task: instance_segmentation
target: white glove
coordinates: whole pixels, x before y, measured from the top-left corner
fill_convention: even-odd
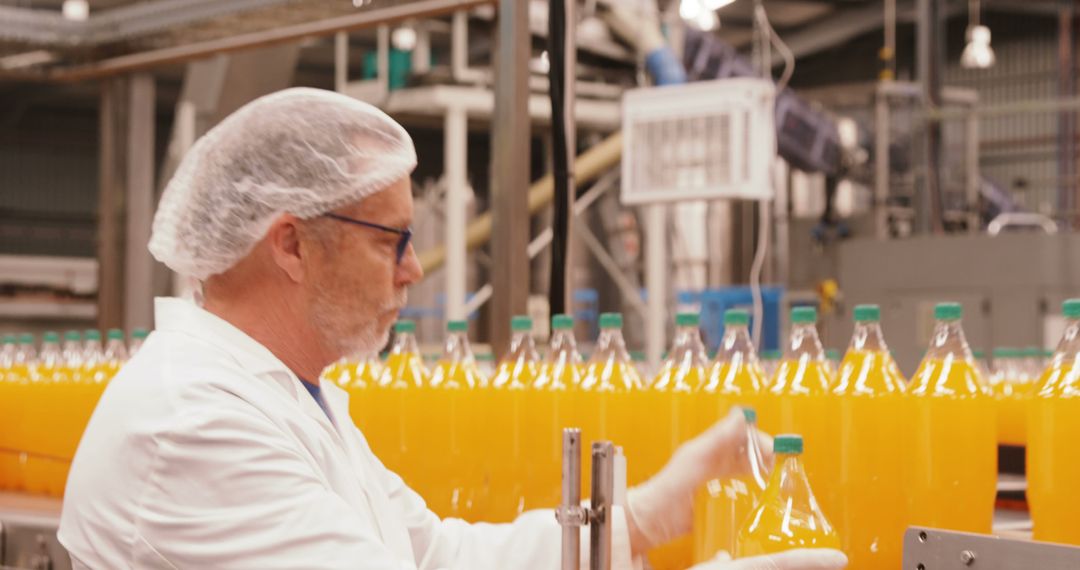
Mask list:
[[[690,532],[693,518],[693,504],[696,491],[709,479],[737,476],[750,471],[750,467],[740,447],[746,436],[746,423],[743,411],[736,407],[726,417],[678,448],[665,466],[649,480],[628,491],[626,509],[632,549],[635,554],[643,553],[654,547],[667,543]],[[758,431],[759,441],[766,463],[772,463],[772,437]]]
[[[848,561],[845,555],[840,551],[831,549],[795,549],[777,554],[744,558],[732,561],[726,557],[704,563],[695,566],[689,570],[841,570],[847,566]]]

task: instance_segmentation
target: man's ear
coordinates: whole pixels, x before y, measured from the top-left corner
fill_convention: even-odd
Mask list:
[[[284,214],[273,221],[264,239],[268,244],[272,260],[293,282],[301,282],[305,275],[303,257],[306,253],[301,246],[301,238],[300,220],[292,215]]]

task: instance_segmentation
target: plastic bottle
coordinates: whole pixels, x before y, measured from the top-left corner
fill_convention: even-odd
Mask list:
[[[135,357],[135,355],[145,342],[149,335],[149,330],[142,328],[134,328],[130,334],[130,340],[128,350],[129,358]]]
[[[830,398],[830,419],[839,459],[837,464],[839,479],[834,486],[839,489],[829,514],[839,533],[852,570],[901,567],[905,501],[902,456],[898,452],[899,442],[904,441],[905,381],[892,361],[880,324],[880,308],[876,305],[859,305],[854,308],[855,327],[850,345],[840,367],[838,379]]]
[[[83,356],[84,350],[82,334],[74,330],[65,331],[63,344],[61,349],[63,361],[63,373],[54,397],[56,408],[62,412],[56,420],[56,430],[62,439],[60,456],[69,461],[73,458],[82,434],[82,425],[80,424],[84,399],[88,396],[88,388],[90,381],[83,382]]]
[[[1019,366],[1025,381],[1033,382],[1039,378],[1044,371],[1045,367],[1042,361],[1042,350],[1034,345],[1021,349],[1018,356],[1021,360]]]
[[[627,351],[621,329],[624,322],[620,313],[602,313],[599,318],[600,334],[594,350],[586,367],[586,373],[576,395],[576,424],[582,428],[582,450],[591,449],[593,441],[608,440],[623,446],[627,461],[628,484],[634,484],[634,463],[640,459],[635,457],[634,450],[624,447],[637,440],[636,428],[640,420],[634,416],[632,393],[643,388],[644,384]],[[588,483],[591,479],[591,469],[583,464],[583,496],[587,496]]]
[[[997,478],[997,455],[995,402],[973,359],[961,325],[962,309],[958,303],[940,303],[933,310],[936,322],[929,348],[911,382],[908,401],[907,448],[911,456],[907,463],[907,524],[987,534],[991,530]]]
[[[426,409],[430,423],[427,432],[431,453],[437,455],[445,464],[430,473],[439,480],[435,484],[444,488],[436,492],[435,505],[444,510],[436,510],[440,515],[461,518],[472,521],[481,520],[487,505],[485,490],[479,487],[482,471],[478,461],[484,453],[485,432],[481,427],[489,410],[483,410],[473,392],[487,383],[479,370],[467,337],[467,321],[450,321],[447,325],[448,332],[443,353],[436,365],[430,381],[430,394],[434,400]]]
[[[765,383],[766,384],[762,386],[767,388],[767,384],[771,378],[775,375],[776,371],[779,367],[783,354],[783,350],[773,349],[761,351],[761,362]]]
[[[422,401],[413,402],[414,398],[422,398],[431,375],[424,364],[416,337],[416,322],[409,320],[399,320],[394,327],[394,340],[378,381],[366,390],[358,385],[352,386],[350,394],[350,414],[369,440],[376,455],[389,468],[399,474],[427,499],[433,474],[421,469],[424,459],[418,455],[427,436],[423,429],[428,411],[421,406]]]
[[[26,408],[24,425],[34,441],[26,446],[28,454],[25,469],[28,491],[57,496],[62,495],[68,465],[61,456],[63,437],[59,423],[59,395],[70,386],[65,375],[65,364],[58,334],[50,331],[43,334],[41,347],[37,360],[30,369],[30,382],[23,404]]]
[[[1023,365],[1022,359],[1023,351],[1007,347],[999,347],[993,351],[995,366],[989,380],[990,388],[996,400],[997,412],[997,431],[998,443],[1010,445],[1024,445],[1026,440],[1027,406],[1035,382]]]
[[[17,345],[17,336],[6,333],[0,340],[0,490],[7,490],[14,489],[16,474],[18,470],[18,455],[13,452],[16,448],[15,433],[16,396],[17,386],[12,373]]]
[[[489,389],[478,391],[484,409],[489,409],[487,442],[489,451],[480,458],[485,470],[483,478],[491,490],[491,510],[485,520],[492,522],[510,522],[527,509],[535,507],[526,492],[529,463],[533,458],[534,443],[527,432],[525,409],[530,391],[538,376],[540,361],[533,336],[533,322],[530,317],[518,315],[511,319],[512,336],[509,351],[498,364]]]
[[[696,404],[698,393],[705,385],[709,363],[699,329],[700,315],[691,313],[678,313],[676,317],[676,327],[672,346],[657,375],[650,386],[632,393],[633,407],[638,418],[649,418],[634,440],[625,442],[623,447],[628,459],[629,484],[639,483],[660,470],[679,446],[697,433]],[[693,557],[693,543],[688,536],[653,550],[648,554],[652,567],[658,570],[682,570],[691,565]]]
[[[840,538],[830,524],[815,498],[811,485],[814,480],[810,478],[800,459],[803,452],[803,439],[797,435],[779,435],[774,439],[775,466],[758,505],[739,532],[736,548],[736,557],[744,557],[776,553],[798,548],[841,548]]]
[[[573,414],[576,394],[585,372],[574,334],[574,318],[565,314],[557,314],[552,317],[552,334],[546,359],[540,368],[538,376],[529,395],[532,402],[525,408],[527,431],[535,436],[530,438],[534,443],[536,467],[530,470],[529,496],[534,498],[534,504],[550,508],[556,507],[561,498],[561,480],[562,430],[567,427],[575,427]]]
[[[111,380],[116,374],[128,359],[128,354],[123,331],[119,329],[110,329],[107,333],[107,342],[105,348],[102,368],[106,376],[106,380]]]
[[[30,372],[37,361],[34,335],[27,333],[18,335],[18,342],[9,372],[9,380],[12,384],[12,399],[14,408],[12,418],[14,427],[12,435],[13,443],[11,449],[18,453],[15,459],[14,490],[41,492],[43,488],[39,481],[29,480],[28,463],[31,459],[30,453],[38,447],[38,435],[33,424],[39,416],[34,416],[39,412],[33,401],[36,392]]]
[[[714,559],[721,550],[734,556],[740,528],[758,504],[767,484],[769,473],[759,441],[756,425],[756,414],[755,409],[744,407],[743,412],[747,422],[746,437],[737,450],[742,459],[745,472],[740,476],[723,480],[719,479],[710,480],[700,494],[695,507],[694,536],[694,564]]]
[[[1080,528],[1076,517],[1080,510],[1080,456],[1072,445],[1080,431],[1080,376],[1076,362],[1080,357],[1080,299],[1070,299],[1064,302],[1062,311],[1066,321],[1066,328],[1049,365],[1039,381],[1029,408],[1029,433],[1026,455],[1028,485],[1027,496],[1033,521],[1033,539],[1041,541],[1080,545]]]
[[[830,445],[829,413],[827,408],[830,388],[833,382],[832,367],[826,359],[816,328],[817,310],[812,307],[794,307],[790,313],[791,326],[789,342],[780,364],[759,407],[759,423],[767,433],[800,433],[809,447],[816,451],[804,459],[807,472],[817,487],[818,498],[827,510],[831,508],[837,474],[836,447]]]

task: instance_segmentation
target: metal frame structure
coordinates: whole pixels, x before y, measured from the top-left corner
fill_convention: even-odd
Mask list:
[[[903,568],[923,570],[1012,570],[1020,568],[1036,568],[1040,570],[1066,570],[1080,567],[1080,547],[1061,545],[995,536],[917,527],[911,527],[905,533],[903,547]]]

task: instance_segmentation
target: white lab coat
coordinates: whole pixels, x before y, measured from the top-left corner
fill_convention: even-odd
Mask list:
[[[455,519],[440,520],[410,488],[375,457],[361,433],[349,419],[347,393],[328,383],[322,383],[323,396],[335,422],[331,422],[292,372],[267,349],[225,321],[183,299],[156,300],[156,330],[107,388],[81,441],[69,477],[58,536],[78,568],[319,569],[323,568],[392,569],[558,569],[561,533],[551,510],[526,513],[510,524],[471,524]],[[616,508],[613,545],[615,568],[632,567],[624,513]],[[587,555],[588,535],[583,533],[583,561]]]

